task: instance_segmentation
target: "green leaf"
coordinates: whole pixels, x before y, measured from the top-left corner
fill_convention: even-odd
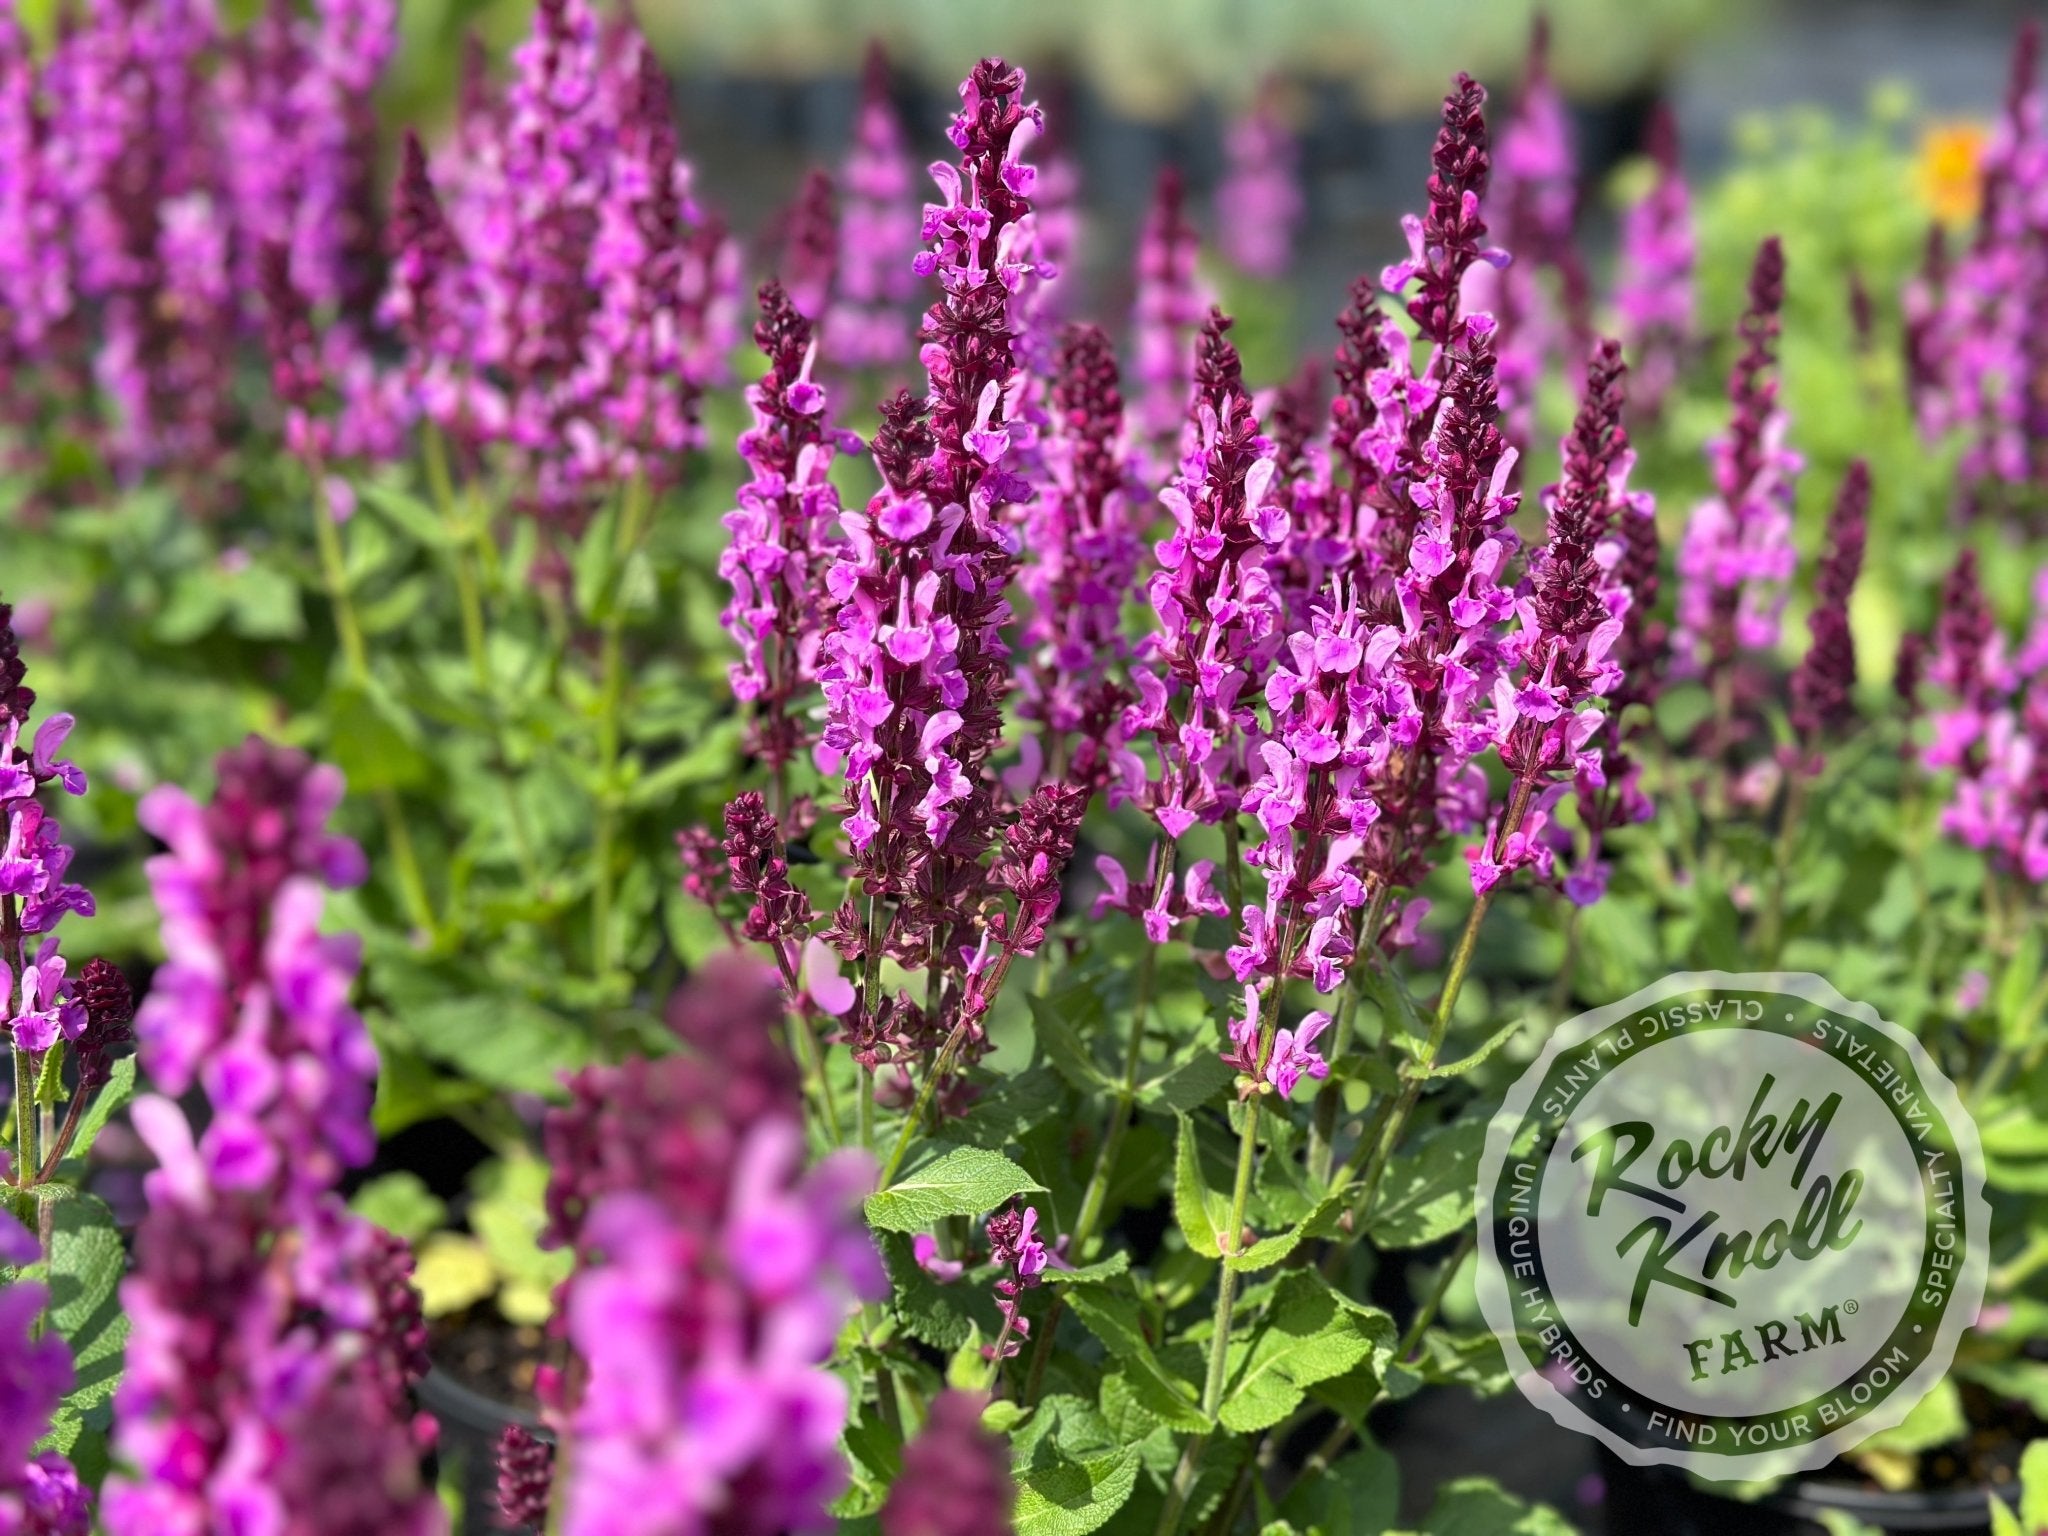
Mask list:
[[[33,1102],[39,1105],[55,1105],[63,1095],[62,1067],[65,1054],[65,1042],[60,1036],[44,1054],[33,1093]]]
[[[1916,1454],[1966,1437],[1969,1427],[1954,1378],[1944,1377],[1897,1425],[1869,1436],[1858,1443],[1853,1454]]]
[[[399,1170],[367,1181],[350,1201],[351,1209],[372,1223],[414,1245],[447,1222],[447,1204],[434,1195],[416,1174]]]
[[[1472,1220],[1478,1161],[1486,1137],[1486,1121],[1469,1116],[1429,1130],[1413,1146],[1390,1159],[1367,1221],[1367,1230],[1374,1244],[1382,1248],[1418,1247],[1466,1227]]]
[[[1125,1369],[1139,1404],[1161,1422],[1177,1429],[1200,1432],[1209,1428],[1209,1419],[1201,1412],[1196,1387],[1174,1376],[1161,1364],[1144,1332],[1136,1298],[1114,1288],[1081,1288],[1069,1295],[1069,1309]]]
[[[506,1091],[558,1094],[561,1075],[587,1063],[592,1048],[587,1034],[561,1015],[521,998],[500,994],[457,997],[404,1009],[398,1018],[418,1050],[484,1083]]]
[[[2020,1510],[2021,1522],[2027,1531],[2036,1533],[2048,1529],[2048,1440],[2036,1440],[2023,1451],[2020,1467],[2021,1495]]]
[[[1429,1027],[1403,978],[1383,966],[1361,965],[1352,972],[1363,995],[1378,1007],[1388,1037],[1400,1045],[1411,1056],[1419,1054],[1429,1033]]]
[[[1141,1453],[1135,1447],[1078,1461],[1057,1458],[1019,1473],[1017,1499],[1013,1519],[1015,1536],[1086,1536],[1106,1523],[1129,1498],[1136,1482]]]
[[[388,484],[371,483],[358,486],[362,500],[396,529],[424,547],[440,549],[453,542],[447,525],[431,506],[417,498]]]
[[[1120,1250],[1108,1258],[1089,1265],[1073,1269],[1048,1268],[1041,1277],[1046,1283],[1059,1286],[1081,1286],[1101,1283],[1127,1273],[1130,1267],[1129,1251]]]
[[[67,1158],[82,1160],[90,1151],[113,1116],[133,1099],[136,1086],[137,1061],[130,1055],[117,1060],[112,1066],[109,1080],[84,1112]]]
[[[126,1266],[126,1252],[109,1208],[95,1196],[81,1195],[56,1206],[50,1250],[50,1321],[72,1350],[75,1383],[63,1400],[65,1409],[89,1426],[104,1426],[105,1409],[119,1382],[129,1321],[119,1305],[118,1287]]]
[[[1494,1056],[1523,1029],[1528,1020],[1525,1016],[1515,1020],[1497,1030],[1481,1045],[1468,1055],[1453,1062],[1439,1064],[1424,1072],[1411,1066],[1403,1069],[1411,1076],[1425,1080],[1449,1078],[1467,1074]]]
[[[1024,1170],[1004,1156],[982,1148],[957,1147],[922,1167],[911,1171],[890,1188],[868,1197],[864,1206],[870,1225],[881,1231],[913,1232],[929,1228],[934,1222],[949,1216],[980,1216],[997,1208],[1018,1194],[1043,1190]]]
[[[1204,1257],[1216,1258],[1221,1256],[1219,1229],[1228,1222],[1228,1208],[1221,1195],[1208,1189],[1202,1175],[1193,1122],[1184,1114],[1179,1116],[1173,1203],[1176,1218],[1191,1250]]]
[[[545,1197],[549,1174],[546,1165],[536,1157],[521,1154],[486,1163],[471,1178],[474,1197],[468,1211],[468,1225],[485,1248],[500,1278],[499,1309],[511,1322],[533,1326],[546,1322],[552,1311],[551,1294],[573,1267],[573,1255],[566,1249],[541,1249],[540,1238],[547,1225]]]
[[[1033,1028],[1042,1055],[1060,1076],[1083,1093],[1097,1091],[1113,1086],[1111,1079],[1100,1068],[1068,1017],[1065,1005],[1075,989],[1068,989],[1060,994],[1044,997],[1033,995],[1029,997]]]
[[[344,774],[351,793],[406,789],[427,782],[433,766],[417,744],[418,726],[381,688],[342,684],[330,691],[324,712],[328,727],[327,756]]]
[[[2039,1022],[2040,1007],[2033,997],[2039,985],[2043,959],[2043,939],[2039,927],[2029,927],[2019,942],[2000,980],[1996,998],[1996,1010],[2001,1040],[2015,1048],[2022,1044],[2031,1027]]]
[[[892,1286],[892,1309],[906,1331],[913,1337],[942,1351],[959,1350],[980,1328],[985,1335],[994,1333],[1000,1321],[986,1289],[961,1281],[943,1285],[917,1263],[909,1234],[883,1233],[879,1245]]]
[[[1227,1385],[1219,1417],[1225,1427],[1241,1434],[1269,1428],[1299,1407],[1308,1386],[1344,1375],[1370,1359],[1381,1370],[1395,1340],[1392,1322],[1385,1314],[1342,1297],[1312,1271],[1293,1271],[1281,1280],[1265,1313],[1242,1337],[1233,1336],[1226,1355]]]
[[[2018,1517],[1996,1492],[1986,1492],[1988,1504],[1991,1536],[2029,1536]]]
[[[1139,1102],[1149,1109],[1186,1113],[1208,1103],[1233,1080],[1234,1072],[1214,1050],[1204,1049],[1201,1053],[1139,1087]]]
[[[1576,1536],[1572,1526],[1547,1505],[1528,1505],[1502,1490],[1491,1478],[1477,1477],[1453,1481],[1442,1488],[1423,1528],[1424,1536]]]
[[[1280,1514],[1300,1536],[1357,1536],[1361,1533],[1378,1533],[1393,1523],[1397,1513],[1400,1471],[1393,1457],[1368,1438],[1319,1477],[1299,1479],[1280,1505]]]
[[[433,1233],[416,1248],[413,1281],[426,1317],[433,1318],[462,1312],[490,1297],[497,1289],[501,1278],[484,1244],[467,1234],[445,1231]]]

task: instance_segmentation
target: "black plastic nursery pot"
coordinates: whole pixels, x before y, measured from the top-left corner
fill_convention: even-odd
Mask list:
[[[432,1366],[416,1388],[419,1405],[434,1418],[439,1428],[436,1456],[441,1468],[453,1467],[463,1496],[463,1530],[467,1536],[481,1536],[506,1530],[497,1518],[495,1456],[497,1442],[506,1428],[515,1424],[547,1439],[536,1414],[475,1391],[438,1366]]]
[[[1633,1467],[1602,1447],[1601,1470],[1606,1486],[1604,1506],[1609,1536],[1654,1532],[1659,1536],[1825,1536],[1823,1516],[1839,1512],[1886,1533],[1931,1532],[1976,1533],[1990,1530],[1987,1487],[1890,1491],[1816,1477],[1797,1478],[1764,1499],[1749,1501],[1717,1492],[1670,1467]]]

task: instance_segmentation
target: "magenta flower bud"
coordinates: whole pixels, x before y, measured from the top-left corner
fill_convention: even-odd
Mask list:
[[[506,1529],[542,1531],[548,1518],[554,1473],[555,1447],[551,1442],[540,1439],[519,1425],[506,1425],[496,1446],[497,1492],[499,1518]]]
[[[1849,620],[1849,606],[1863,559],[1872,486],[1867,463],[1860,459],[1853,461],[1844,477],[1827,529],[1827,541],[1815,579],[1814,608],[1808,619],[1810,645],[1791,679],[1791,719],[1806,760],[1800,766],[1807,772],[1818,771],[1818,748],[1823,734],[1837,729],[1854,714],[1852,695],[1856,679],[1856,652]]]

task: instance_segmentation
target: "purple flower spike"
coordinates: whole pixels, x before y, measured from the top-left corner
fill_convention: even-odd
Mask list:
[[[321,936],[322,887],[354,884],[363,876],[361,851],[325,826],[342,793],[340,775],[296,753],[254,738],[221,758],[215,800],[203,808],[173,786],[162,786],[146,795],[138,816],[170,848],[147,864],[152,889],[163,916],[169,956],[135,1020],[144,1068],[159,1088],[180,1094],[196,1081],[207,1089],[216,1113],[201,1143],[202,1154],[224,1160],[232,1155],[286,1207],[317,1198],[374,1150],[368,1119],[377,1061],[367,1033],[346,999],[358,964],[354,940]]]
[[[1510,441],[1525,446],[1531,430],[1536,386],[1555,358],[1582,352],[1590,339],[1588,281],[1573,238],[1579,199],[1577,162],[1571,138],[1569,113],[1550,75],[1548,21],[1540,12],[1534,22],[1523,87],[1513,113],[1499,137],[1489,204],[1502,212],[1496,231],[1515,260],[1502,268],[1481,261],[1468,269],[1461,298],[1466,311],[1493,313],[1498,325],[1499,395]],[[1545,273],[1554,280],[1556,292],[1545,286]]]
[[[1749,282],[1749,303],[1741,323],[1743,346],[1728,387],[1734,416],[1728,434],[1710,445],[1717,494],[1694,509],[1678,553],[1677,660],[1689,671],[1712,680],[1722,676],[1742,651],[1768,650],[1777,644],[1787,585],[1795,565],[1791,515],[1795,479],[1802,461],[1786,444],[1787,418],[1777,403],[1776,350],[1784,292],[1784,257],[1774,236],[1760,245]]]
[[[1016,1495],[1006,1442],[982,1427],[983,1398],[950,1389],[934,1399],[924,1427],[903,1451],[903,1473],[895,1480],[878,1518],[883,1536],[1011,1536]]]
[[[360,850],[325,827],[343,792],[339,773],[255,738],[220,759],[216,797],[204,808],[168,785],[150,792],[138,814],[170,850],[148,863],[169,956],[136,1020],[145,1070],[169,1093],[202,1087],[211,1112],[198,1140],[175,1102],[154,1094],[135,1104],[135,1127],[159,1160],[123,1301],[135,1327],[116,1405],[115,1439],[126,1473],[107,1484],[107,1524],[113,1529],[200,1530],[254,1517],[274,1529],[440,1536],[445,1518],[418,1470],[433,1427],[414,1417],[409,1390],[425,1369],[424,1330],[405,1245],[346,1210],[334,1192],[343,1170],[366,1163],[375,1142],[368,1117],[377,1061],[365,1027],[347,1003],[359,948],[353,937],[319,934],[323,888],[354,884],[365,874]],[[88,975],[87,1010],[118,1000],[106,978]]]
[[[839,226],[833,178],[825,171],[814,168],[807,173],[796,199],[781,217],[779,278],[796,310],[814,322],[823,322],[839,262]]]
[[[541,1531],[545,1526],[549,1511],[554,1475],[555,1445],[537,1437],[519,1425],[507,1425],[496,1446],[497,1496],[500,1518],[507,1529]]]
[[[1018,157],[1040,128],[1039,109],[1023,100],[1024,74],[992,59],[981,61],[961,88],[962,107],[949,133],[961,159],[930,168],[942,200],[925,205],[917,269],[941,289],[923,321],[920,355],[931,384],[924,402],[902,392],[885,405],[871,448],[884,484],[864,511],[841,517],[846,544],[825,579],[834,605],[818,653],[827,724],[815,760],[843,776],[854,866],[867,891],[892,895],[889,910],[836,918],[829,938],[849,963],[886,951],[956,977],[929,986],[951,1024],[897,999],[863,995],[850,1031],[857,1059],[873,1062],[959,1027],[967,1062],[986,1049],[977,1019],[1015,952],[974,920],[989,874],[982,861],[999,825],[999,785],[988,766],[1000,739],[1009,672],[1007,588],[1019,547],[1010,509],[1030,503],[1037,428],[1024,410],[1017,330],[1018,298],[1048,274],[1036,255],[1031,168]]]
[[[1294,239],[1304,213],[1304,198],[1299,182],[1297,143],[1279,113],[1276,86],[1264,88],[1250,111],[1230,124],[1225,136],[1226,174],[1216,193],[1216,223],[1225,258],[1251,276],[1273,282],[1285,276],[1292,263]]]
[[[733,538],[719,565],[734,594],[720,618],[742,650],[729,672],[735,697],[749,705],[749,746],[777,775],[807,745],[804,700],[816,681],[819,635],[831,601],[824,582],[831,562],[844,551],[836,526],[842,509],[829,472],[837,452],[858,450],[858,438],[830,427],[826,392],[812,378],[817,351],[814,328],[777,283],[762,286],[754,339],[768,361],[768,371],[747,392],[754,425],[739,438],[739,450],[753,474],[739,494],[740,505],[723,519]]]
[[[1146,478],[1156,484],[1156,474],[1172,465],[1174,440],[1187,421],[1194,376],[1195,334],[1211,302],[1196,273],[1200,240],[1185,211],[1185,184],[1179,169],[1170,165],[1160,172],[1152,204],[1138,241],[1131,331],[1136,387],[1132,410],[1133,433],[1144,453]]]
[[[1808,620],[1810,645],[1791,679],[1791,720],[1802,750],[1802,771],[1818,772],[1820,739],[1840,727],[1854,712],[1852,694],[1856,679],[1856,652],[1849,620],[1849,606],[1863,561],[1872,484],[1866,461],[1857,459],[1846,473],[1827,528],[1827,543],[1815,579],[1815,606]]]
[[[1633,457],[1621,422],[1625,371],[1620,342],[1603,339],[1590,358],[1579,415],[1562,448],[1563,481],[1546,492],[1547,534],[1516,603],[1518,628],[1506,643],[1512,666],[1493,682],[1490,728],[1502,763],[1513,777],[1507,805],[1489,824],[1485,842],[1466,851],[1476,892],[1484,893],[1522,867],[1534,868],[1541,879],[1556,880],[1576,904],[1590,904],[1606,887],[1600,856],[1601,818],[1589,817],[1590,846],[1560,878],[1554,866],[1562,831],[1541,837],[1570,774],[1584,802],[1609,786],[1603,747],[1616,736],[1609,716],[1626,677],[1616,653],[1626,636],[1637,593],[1626,584],[1624,546],[1612,536],[1616,518],[1653,523],[1655,507],[1648,496],[1626,488]]]
[[[1031,659],[1021,676],[1021,716],[1042,723],[1038,756],[1053,772],[1093,788],[1108,769],[1102,745],[1122,696],[1111,670],[1127,654],[1121,616],[1142,555],[1141,496],[1132,468],[1114,350],[1107,336],[1096,327],[1076,325],[1062,336],[1043,457],[1052,483],[1033,503],[1026,517],[1023,565],[1017,581],[1032,603],[1021,637]]]
[[[806,1170],[797,1076],[776,1045],[785,1002],[772,973],[735,955],[712,962],[673,1003],[670,1016],[687,1049],[676,1055],[588,1069],[568,1083],[572,1103],[548,1117],[550,1240],[573,1248],[580,1262],[567,1290],[568,1337],[584,1369],[548,1383],[543,1400],[569,1423],[575,1449],[560,1498],[569,1536],[721,1529],[745,1536],[831,1530],[826,1507],[845,1487],[846,1469],[838,1444],[848,1411],[845,1388],[826,1368],[837,1334],[859,1302],[886,1293],[886,1282],[858,1209],[874,1175],[865,1155],[845,1152]]]
[[[1507,264],[1506,253],[1480,246],[1489,231],[1480,211],[1490,167],[1484,107],[1487,91],[1469,76],[1460,73],[1442,107],[1442,124],[1433,147],[1427,209],[1423,217],[1405,216],[1402,223],[1410,251],[1408,259],[1385,269],[1381,285],[1394,294],[1416,287],[1405,307],[1423,337],[1442,353],[1455,338],[1460,310],[1459,291],[1470,268],[1480,260],[1497,267]],[[1431,371],[1441,377],[1446,363],[1435,362]]]
[[[841,192],[838,283],[825,328],[831,358],[846,368],[878,367],[900,361],[910,350],[909,304],[915,287],[910,260],[915,246],[908,233],[915,226],[914,169],[890,92],[887,58],[879,43],[871,43],[867,54],[853,139],[839,177]]]
[[[1647,146],[1656,172],[1650,191],[1623,214],[1614,301],[1618,329],[1631,367],[1630,407],[1638,420],[1655,420],[1690,356],[1694,344],[1696,247],[1689,191],[1680,166],[1675,121],[1668,106],[1660,103],[1652,116]]]
[[[1227,338],[1230,319],[1213,310],[1198,340],[1195,405],[1189,423],[1190,448],[1177,479],[1160,495],[1173,517],[1173,531],[1155,550],[1158,567],[1146,589],[1159,626],[1142,643],[1130,673],[1138,699],[1122,712],[1112,750],[1111,803],[1139,803],[1173,840],[1197,823],[1214,823],[1236,812],[1251,713],[1280,609],[1265,562],[1288,536],[1288,511],[1274,498],[1272,443],[1260,434],[1236,349]],[[1157,778],[1134,746],[1150,737],[1158,765]]]

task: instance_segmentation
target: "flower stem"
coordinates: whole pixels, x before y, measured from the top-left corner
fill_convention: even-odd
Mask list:
[[[1103,1212],[1114,1167],[1131,1119],[1157,968],[1157,946],[1148,941],[1139,966],[1137,988],[1126,1047],[1123,1076],[1113,1102],[1109,1122],[1069,1241],[1074,1263],[1087,1262],[1087,1248]],[[1041,1335],[1041,1348],[1049,1334]]]
[[[1362,920],[1351,973],[1347,974],[1334,1021],[1334,1032],[1327,1058],[1334,1067],[1350,1050],[1359,999],[1355,967],[1375,963],[1380,931],[1392,896],[1392,887],[1383,880],[1375,891]],[[1313,1105],[1307,1167],[1312,1183],[1325,1183],[1330,1176],[1336,1122],[1343,1098],[1343,1085],[1334,1072],[1317,1093]]]
[[[534,852],[523,805],[505,747],[504,714],[489,656],[487,615],[476,565],[476,555],[465,536],[468,530],[459,516],[444,443],[438,428],[430,422],[425,426],[423,446],[428,482],[449,539],[449,561],[456,585],[465,649],[490,730],[492,766],[503,785],[517,860],[528,888],[542,891],[547,887]],[[478,541],[488,542],[489,532],[478,518]]]
[[[1420,1095],[1422,1083],[1436,1063],[1473,958],[1479,933],[1497,887],[1477,895],[1451,959],[1425,1046],[1415,1070],[1405,1073],[1403,1086],[1376,1145],[1364,1150],[1368,1159],[1353,1208],[1357,1212],[1370,1201],[1389,1158]],[[1534,793],[1534,782],[1518,779],[1500,828],[1499,845],[1503,847],[1520,826]]]
[[[617,776],[620,757],[625,676],[623,649],[624,614],[620,599],[625,566],[640,546],[652,501],[644,477],[636,474],[627,484],[613,550],[612,569],[601,628],[601,676],[597,723],[599,799],[593,855],[592,938],[593,974],[602,981],[612,970],[613,863],[619,810]]]
[[[340,537],[326,489],[326,479],[320,459],[311,456],[304,462],[313,482],[314,522],[322,573],[341,644],[348,678],[359,690],[367,690],[370,678],[366,645],[352,599]],[[430,938],[437,932],[437,921],[396,793],[387,786],[374,792],[402,894],[412,925]]]
[[[1774,855],[1773,877],[1762,920],[1758,946],[1767,970],[1775,970],[1779,963],[1782,944],[1784,908],[1792,852],[1803,817],[1807,776],[1795,765],[1790,771]]]
[[[908,1112],[893,1148],[881,1171],[877,1184],[877,1190],[887,1190],[906,1155],[911,1141],[934,1095],[937,1085],[947,1071],[965,1038],[967,1023],[964,1017],[949,1033],[926,1076],[915,1101]]]
[[[1228,1227],[1219,1236],[1222,1260],[1202,1402],[1204,1417],[1215,1420],[1226,1385],[1227,1357],[1233,1319],[1237,1274],[1227,1262],[1239,1249],[1256,1164],[1257,1132],[1263,1095],[1255,1092],[1245,1101]],[[1180,1526],[1196,1476],[1196,1467],[1206,1434],[1192,1436],[1177,1466],[1157,1528],[1158,1536],[1173,1536]],[[1281,998],[1293,948],[1291,924],[1282,933],[1277,951],[1281,958],[1280,973],[1273,980],[1262,1015],[1255,1064],[1257,1077],[1264,1072],[1277,1026]]]

